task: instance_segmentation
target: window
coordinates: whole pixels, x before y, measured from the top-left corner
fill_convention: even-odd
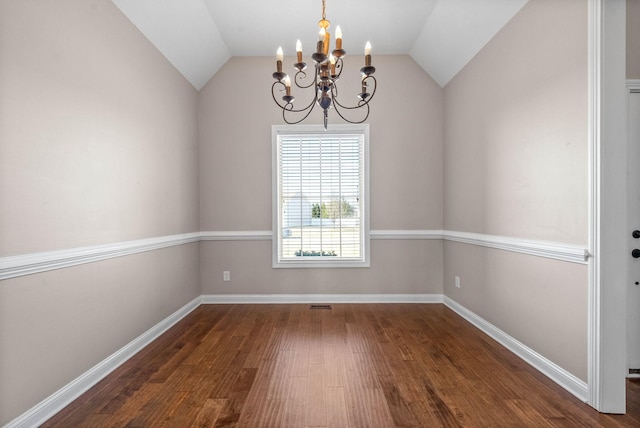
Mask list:
[[[368,171],[368,125],[348,125],[334,126],[326,131],[320,126],[274,126],[272,131],[273,147],[273,267],[369,267]]]

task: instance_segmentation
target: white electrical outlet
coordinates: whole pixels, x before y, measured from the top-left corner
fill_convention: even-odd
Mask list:
[[[230,271],[224,271],[223,274],[223,281],[227,282],[230,281],[231,281],[230,275]]]
[[[460,278],[459,276],[455,276],[455,286],[456,288],[460,288],[461,287]]]

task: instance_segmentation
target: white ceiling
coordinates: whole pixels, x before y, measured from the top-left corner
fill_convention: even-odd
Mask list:
[[[199,91],[231,56],[273,56],[278,46],[282,46],[286,55],[295,55],[295,39],[301,39],[306,60],[317,41],[317,22],[321,18],[322,0],[279,0],[275,2],[260,0],[112,0],[132,22]],[[502,27],[524,6],[528,0],[327,0],[326,17],[331,23],[331,34],[339,24],[343,33],[344,48],[350,54],[362,54],[366,40],[371,41],[373,54],[409,54],[441,86],[445,86]]]

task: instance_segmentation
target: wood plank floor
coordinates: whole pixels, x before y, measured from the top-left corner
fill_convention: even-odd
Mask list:
[[[629,381],[629,413],[621,416],[600,414],[549,380],[443,305],[433,304],[334,304],[332,309],[309,309],[309,305],[203,305],[43,425],[49,427],[420,427],[617,427],[640,426],[640,382]]]

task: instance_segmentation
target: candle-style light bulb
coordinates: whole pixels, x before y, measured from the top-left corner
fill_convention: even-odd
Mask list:
[[[293,102],[293,97],[291,97],[291,83],[290,76],[286,75],[283,80],[283,82],[285,86],[285,90],[286,94],[283,98],[283,100],[287,102],[288,104]]]
[[[336,28],[335,32],[336,42],[336,48],[337,50],[342,49],[342,34],[340,26],[338,25]]]
[[[365,68],[367,67],[371,67],[371,45],[369,41],[367,41],[365,47]],[[367,74],[369,73],[364,73]]]
[[[303,62],[302,61],[302,45],[300,40],[298,39],[296,43],[297,61],[299,63]]]
[[[282,71],[283,57],[283,52],[281,47],[279,47],[276,54],[276,71],[277,72],[273,73],[273,76],[276,80],[281,81],[285,75]]]
[[[332,76],[335,76],[336,74],[336,60],[335,56],[331,54],[329,57],[330,65],[330,71]]]
[[[318,37],[317,48],[316,52],[318,55],[323,54],[324,50],[324,44],[326,32],[324,28],[321,28],[318,34]],[[314,60],[318,61],[318,60],[314,58]]]

